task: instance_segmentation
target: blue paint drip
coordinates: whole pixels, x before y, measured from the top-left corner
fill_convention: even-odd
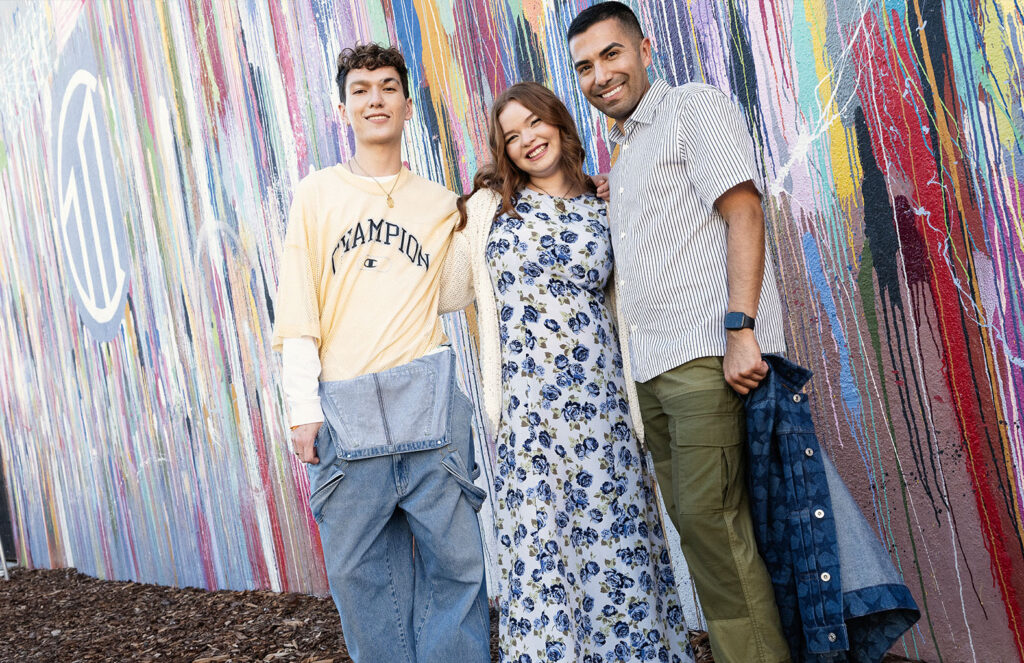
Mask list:
[[[849,348],[843,329],[838,318],[834,299],[823,269],[819,251],[812,235],[808,232],[803,235],[802,239],[806,268],[819,299],[827,314],[833,336],[837,342],[840,359],[840,390],[844,403],[853,416],[858,429],[862,422],[862,400],[852,373]]]
[[[396,0],[392,5],[394,13],[395,27],[399,48],[403,53],[420,55],[424,52],[422,36],[420,31],[418,17],[413,0]],[[410,92],[417,90],[424,84],[424,73],[422,67],[422,58],[407,61],[410,88]]]

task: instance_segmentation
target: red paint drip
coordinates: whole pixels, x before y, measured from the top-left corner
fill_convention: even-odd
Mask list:
[[[212,554],[212,546],[209,526],[201,509],[197,505],[196,514],[196,520],[198,527],[198,547],[202,564],[204,578],[204,582],[206,589],[211,590],[220,589],[217,586],[217,578],[213,563]]]
[[[308,162],[308,148],[305,137],[306,132],[302,119],[302,114],[298,97],[295,70],[291,49],[291,42],[279,3],[273,2],[268,4],[274,36],[275,46],[284,81],[289,120],[296,147],[296,164],[301,175],[306,173]]]
[[[281,591],[293,591],[286,572],[288,559],[285,554],[286,547],[282,535],[282,528],[278,510],[279,506],[276,502],[274,490],[266,490],[267,507],[269,516],[269,523],[274,547],[273,552],[281,580]],[[258,409],[252,409],[249,414],[250,428],[256,436],[254,440],[261,483],[264,487],[274,486],[275,482],[270,474],[266,442],[264,435],[264,425]]]
[[[208,57],[213,80],[208,80],[204,74],[204,81],[211,87],[207,94],[211,100],[211,109],[215,112],[217,117],[222,118],[224,113],[224,105],[221,93],[229,88],[216,30],[208,28],[217,24],[215,19],[211,0],[203,0],[202,9],[205,22],[208,27],[204,35],[203,49]]]
[[[970,256],[972,249],[948,174],[940,175],[938,162],[920,127],[924,124],[934,133],[936,127],[927,115],[916,54],[912,54],[903,29],[895,30],[896,52],[889,49],[875,14],[865,15],[865,37],[854,42],[857,55],[854,61],[862,78],[860,93],[872,139],[870,148],[890,181],[893,175],[905,176],[912,184],[915,209],[916,229],[924,241],[923,266],[936,309],[944,354],[943,372],[952,397],[986,547],[989,552],[992,577],[1002,595],[1009,626],[1014,635],[1018,653],[1024,655],[1023,618],[1021,601],[1024,561],[1007,547],[1016,539],[1015,524],[1000,498],[1001,486],[1014,480],[1004,474],[1000,463],[989,455],[989,443],[1001,445],[998,408],[988,380],[975,380],[974,373],[986,362],[981,333],[970,334],[964,324],[960,292],[951,270],[957,266],[955,255]],[[958,117],[959,100],[947,86],[944,101],[953,117]],[[942,165],[955,175],[960,172],[949,157]],[[891,26],[904,26],[903,21],[893,12]],[[967,284],[969,274],[958,274],[959,282]],[[973,208],[966,213],[978,215]]]
[[[259,535],[258,518],[253,507],[252,496],[248,492],[237,495],[240,502],[240,519],[245,539],[247,556],[255,587],[270,588],[269,573],[263,553],[261,537]]]

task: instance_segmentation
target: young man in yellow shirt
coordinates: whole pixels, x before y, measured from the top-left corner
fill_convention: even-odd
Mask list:
[[[283,352],[284,388],[290,412],[292,449],[309,470],[312,514],[318,523],[331,591],[339,611],[348,651],[356,662],[489,662],[489,633],[482,547],[476,514],[486,493],[473,485],[472,405],[456,386],[454,356],[445,339],[438,314],[442,269],[457,218],[454,194],[402,167],[401,134],[412,113],[405,62],[398,50],[367,43],[340,53],[337,73],[342,121],[352,128],[357,148],[350,161],[309,174],[296,188],[285,238],[273,346]]]

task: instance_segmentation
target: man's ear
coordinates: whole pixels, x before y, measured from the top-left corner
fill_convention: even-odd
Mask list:
[[[642,61],[645,67],[646,68],[652,66],[653,61],[651,41],[649,37],[644,37],[640,44],[640,53]]]
[[[411,97],[405,100],[406,109],[405,118],[406,121],[411,119],[413,115],[413,105]]]
[[[347,112],[346,105],[343,103],[338,103],[338,110],[341,122],[345,125],[349,125],[350,123]]]

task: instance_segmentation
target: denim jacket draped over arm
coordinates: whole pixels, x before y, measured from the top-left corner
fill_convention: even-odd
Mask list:
[[[759,387],[747,397],[747,421],[750,458],[750,499],[756,538],[773,583],[783,625],[795,661],[878,663],[891,646],[921,617],[917,605],[874,530],[859,509],[815,435],[807,395],[802,390],[812,373],[780,356],[767,355],[771,371]]]

